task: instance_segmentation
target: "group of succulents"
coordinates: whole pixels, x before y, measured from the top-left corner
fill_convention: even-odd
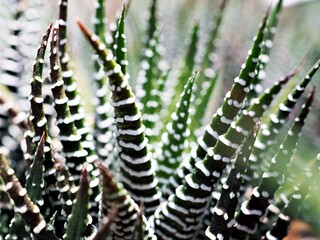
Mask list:
[[[135,79],[129,78],[127,41],[125,28],[127,15],[135,1],[124,4],[114,28],[108,28],[105,9],[112,1],[96,0],[94,6],[93,31],[78,19],[77,24],[93,53],[92,58],[86,61],[86,68],[93,72],[90,81],[95,100],[92,112],[84,109],[87,105],[80,91],[69,51],[68,31],[68,0],[59,0],[59,16],[45,30],[37,28],[46,2],[35,0],[15,0],[2,3],[10,12],[8,37],[2,39],[0,63],[1,72],[0,121],[0,239],[37,239],[41,240],[70,239],[130,239],[134,240],[151,239],[283,239],[288,233],[290,223],[300,214],[311,217],[304,220],[313,226],[319,226],[315,208],[310,202],[317,195],[320,158],[304,159],[303,174],[298,174],[293,159],[301,133],[315,96],[316,86],[306,89],[319,68],[319,59],[296,84],[287,84],[299,73],[301,67],[289,72],[265,90],[261,91],[282,5],[282,0],[278,0],[275,7],[266,11],[244,63],[230,90],[226,93],[221,105],[206,124],[206,112],[213,106],[209,103],[217,84],[223,77],[215,66],[213,55],[216,51],[219,34],[228,0],[222,0],[217,8],[206,41],[199,41],[199,23],[193,26],[180,68],[165,62],[162,43],[162,27],[158,18],[158,6],[162,2],[157,0],[145,1],[149,6],[149,15],[145,37],[137,36],[142,42],[139,71]],[[34,39],[36,30],[44,33],[42,39]],[[202,47],[201,61],[196,62],[200,49]],[[39,43],[38,49],[33,51],[34,45]],[[281,89],[285,93],[278,98]],[[26,77],[32,75],[31,82]]]

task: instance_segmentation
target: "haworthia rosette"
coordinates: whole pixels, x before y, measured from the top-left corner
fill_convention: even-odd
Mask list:
[[[118,144],[121,149],[119,163],[122,173],[121,181],[129,192],[138,205],[143,202],[145,206],[145,212],[147,216],[153,213],[154,209],[159,206],[161,193],[157,190],[157,181],[155,177],[155,167],[151,160],[150,153],[147,148],[148,141],[144,135],[144,127],[141,122],[141,114],[136,105],[134,96],[126,78],[121,71],[121,66],[114,61],[112,53],[108,51],[103,43],[101,43],[97,36],[90,33],[82,23],[78,22],[80,28],[100,58],[103,63],[108,79],[109,88],[112,92],[111,105],[114,109],[115,114],[114,119],[117,127],[118,137]]]

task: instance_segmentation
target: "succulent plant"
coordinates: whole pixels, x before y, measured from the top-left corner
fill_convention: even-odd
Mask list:
[[[306,98],[301,97],[319,68],[319,59],[297,84],[291,83],[298,71],[293,70],[261,92],[262,84],[282,6],[282,0],[278,0],[276,7],[266,11],[238,77],[207,125],[204,114],[211,107],[210,98],[222,71],[215,66],[212,56],[216,51],[216,45],[228,0],[223,0],[218,9],[206,42],[199,41],[200,26],[197,22],[193,25],[185,55],[179,70],[174,64],[168,67],[163,54],[161,42],[162,33],[157,11],[159,2],[151,1],[150,14],[139,63],[139,73],[135,79],[130,79],[126,30],[126,17],[132,3],[123,5],[123,10],[116,20],[115,29],[108,28],[105,13],[105,0],[96,0],[93,31],[78,19],[77,24],[95,54],[87,63],[92,72],[92,90],[95,98],[93,111],[84,111],[85,102],[81,95],[69,52],[68,31],[68,0],[61,0],[59,4],[59,18],[48,26],[41,40],[33,38],[32,31],[26,33],[31,42],[17,41],[4,44],[1,60],[12,63],[2,66],[3,77],[14,81],[5,80],[0,98],[0,144],[0,239],[93,239],[130,239],[134,240],[151,239],[282,239],[287,235],[290,223],[298,215],[312,213],[311,200],[315,198],[320,165],[317,156],[303,165],[306,172],[303,177],[295,172],[296,164],[292,159],[315,96],[315,85]],[[31,29],[41,18],[30,18],[30,9],[41,11],[43,2],[31,1],[11,1],[5,3],[14,13],[9,21],[22,22]],[[40,40],[33,66],[24,50]],[[10,33],[17,39],[24,30],[18,27]],[[197,67],[196,57],[201,46],[203,53]],[[22,87],[29,84],[29,97]],[[312,226],[319,224],[304,218]],[[32,76],[30,84],[25,80],[28,75]],[[276,111],[269,113],[272,104]],[[297,117],[291,122],[289,115]],[[280,130],[285,133],[283,139]],[[281,91],[282,98],[277,97]]]

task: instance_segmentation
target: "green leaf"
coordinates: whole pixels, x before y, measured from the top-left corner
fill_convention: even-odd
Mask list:
[[[67,226],[67,230],[65,235],[63,239],[66,240],[80,240],[85,239],[86,228],[88,212],[89,204],[89,175],[85,167],[82,171],[79,188],[76,199],[73,205],[72,212],[69,219],[68,218]]]
[[[67,51],[67,22],[68,0],[60,0],[59,22],[58,20],[59,26],[58,37],[59,45],[58,43],[61,72],[61,76],[63,80],[64,84],[64,88],[65,94],[68,99],[67,105],[68,103],[70,113],[74,120],[74,124],[77,129],[77,131],[81,137],[81,141],[84,149],[88,153],[87,159],[91,164],[97,158],[95,154],[93,141],[91,141],[92,137],[88,125],[85,120],[85,115],[84,110],[82,104],[82,98],[78,92],[78,88],[77,83],[73,75],[73,71],[70,66],[70,59],[69,55]]]
[[[41,138],[36,151],[35,158],[31,166],[30,167],[30,172],[28,176],[27,175],[26,188],[29,196],[32,201],[36,203],[39,207],[43,205],[43,200],[41,194],[42,190],[44,186],[43,178],[44,166],[43,167],[44,159],[44,150],[45,132],[44,132]]]
[[[102,204],[103,214],[106,215],[112,208],[116,207],[118,211],[114,221],[115,226],[112,231],[111,236],[116,239],[117,238],[131,239],[134,229],[134,224],[138,217],[139,213],[141,214],[138,206],[121,184],[117,182],[106,167],[101,163],[97,162],[99,168],[102,176],[102,187],[103,191],[102,200]],[[151,228],[149,223],[143,215],[142,218],[143,225],[145,225],[144,236],[148,239],[155,239],[154,232]]]
[[[33,236],[35,240],[41,240],[45,239],[52,240],[58,240],[54,233],[48,227],[43,217],[40,212],[40,210],[31,200],[27,193],[26,189],[22,187],[19,181],[15,175],[14,170],[10,168],[4,155],[1,149],[0,156],[0,173],[1,177],[5,184],[7,192],[14,203],[15,212],[19,213],[24,221],[30,228]]]
[[[80,173],[84,163],[87,161],[87,152],[82,148],[81,141],[81,135],[77,131],[75,124],[68,105],[68,99],[65,93],[64,86],[64,82],[62,78],[61,73],[59,58],[57,50],[58,48],[58,31],[59,29],[57,23],[53,27],[53,31],[51,40],[50,61],[50,68],[51,86],[52,84],[51,91],[52,91],[55,103],[54,107],[56,111],[57,115],[57,124],[60,130],[59,139],[63,146],[63,152],[66,159],[66,163],[68,167],[72,178],[78,186]]]
[[[202,127],[204,122],[205,112],[206,112],[210,102],[210,98],[214,89],[217,80],[219,76],[216,72],[213,77],[208,81],[204,81],[201,86],[201,90],[202,89],[198,95],[198,97],[195,92],[195,112],[192,117],[190,129],[194,133],[198,128]],[[199,82],[197,84],[199,87]],[[194,137],[196,137],[195,134]]]
[[[99,37],[103,43],[106,43],[105,36],[105,25],[106,21],[105,14],[105,0],[95,0],[95,5],[94,3],[95,9],[95,15],[93,23],[94,23],[94,30],[95,34],[99,36]]]
[[[170,175],[175,172],[177,168],[183,160],[182,154],[185,148],[186,142],[188,135],[189,130],[188,127],[188,122],[190,109],[190,105],[193,91],[193,85],[197,74],[197,70],[189,79],[185,86],[183,91],[180,95],[180,99],[176,110],[172,115],[172,122],[167,124],[167,131],[162,136],[162,141],[163,139],[161,150],[158,154],[157,160],[158,166],[157,176],[159,181],[159,187],[163,186],[165,188],[168,182]]]
[[[248,93],[247,102],[249,103],[255,98],[262,92],[262,88],[261,81],[264,80],[266,73],[265,74],[265,69],[269,61],[270,57],[270,52],[273,46],[273,41],[275,34],[277,30],[278,19],[282,9],[282,4],[283,0],[278,0],[278,2],[276,6],[270,14],[263,40],[263,46],[261,50],[261,54],[259,58],[259,62],[257,67],[257,71],[252,81],[251,87],[251,91]]]
[[[171,121],[170,120],[170,117],[172,113],[175,109],[175,105],[179,100],[179,94],[183,91],[183,87],[184,87],[189,77],[192,73],[194,68],[195,68],[195,59],[198,49],[197,44],[198,46],[199,36],[199,23],[195,22],[192,29],[190,36],[188,47],[187,46],[187,51],[182,63],[182,67],[178,76],[176,80],[176,84],[174,87],[174,92],[167,110],[167,122]]]
[[[259,132],[256,142],[251,155],[249,159],[250,163],[246,173],[247,178],[250,179],[250,184],[255,187],[258,183],[258,177],[261,173],[262,169],[260,168],[265,165],[264,160],[268,149],[272,147],[275,143],[275,139],[279,132],[279,131],[286,121],[289,115],[292,111],[296,103],[303,93],[305,89],[312,79],[312,78],[319,68],[320,60],[318,60],[307,73],[305,76],[297,85],[287,97],[284,102],[279,105],[279,108],[276,114],[272,114],[269,121],[266,126],[261,127],[266,130]],[[253,174],[256,172],[258,174]]]
[[[117,139],[119,146],[122,150],[120,156],[119,164],[122,174],[121,181],[124,186],[133,197],[137,204],[144,202],[146,209],[146,215],[150,216],[160,203],[160,193],[157,188],[157,181],[155,178],[155,167],[152,163],[150,153],[147,148],[147,140],[144,135],[144,127],[141,122],[141,114],[136,105],[135,97],[127,80],[121,71],[121,67],[114,61],[113,56],[100,41],[97,36],[90,33],[82,23],[78,22],[80,28],[89,42],[96,52],[103,63],[106,73],[109,78],[109,87],[112,93],[111,106],[114,106],[114,117],[117,128],[118,135]]]
[[[204,159],[195,163],[195,169],[189,174],[185,176],[183,185],[178,186],[175,191],[155,214],[155,226],[156,234],[160,234],[168,237],[173,236],[177,233],[185,238],[191,237],[195,234],[195,230],[211,196],[212,188],[220,179],[225,168],[244,140],[248,136],[263,114],[265,110],[271,103],[274,97],[281,89],[288,79],[284,79],[275,83],[272,88],[268,89],[249,109],[243,111],[239,118],[231,124],[231,126],[225,134],[220,136],[215,146],[208,149],[208,153]]]
[[[208,149],[216,145],[219,136],[224,134],[228,129],[240,110],[243,108],[243,101],[249,91],[249,87],[254,76],[254,72],[256,68],[261,49],[261,45],[263,38],[263,34],[268,16],[268,12],[267,12],[260,26],[248,56],[247,57],[246,62],[243,66],[240,72],[239,77],[235,78],[234,83],[230,91],[227,93],[221,106],[213,116],[210,125],[207,126],[203,136],[199,138],[197,146],[195,150],[195,155],[191,156],[189,160],[184,163],[179,175],[171,176],[171,181],[170,179],[171,186],[168,186],[169,194],[173,192],[183,181],[183,178],[194,169],[195,163],[205,158]]]
[[[128,78],[129,78],[127,71],[128,62],[127,59],[126,37],[125,32],[125,21],[126,7],[127,6],[123,5],[123,9],[118,24],[117,32],[115,36],[115,43],[113,46],[115,57],[116,62],[121,66],[121,70],[124,75]]]
[[[239,193],[240,188],[243,182],[243,174],[248,164],[248,159],[250,155],[253,145],[257,135],[258,125],[250,134],[244,142],[239,153],[236,158],[234,163],[232,165],[226,181],[223,185],[220,197],[218,201],[211,212],[212,214],[211,224],[206,230],[205,234],[208,239],[217,239],[219,235],[226,239],[230,239],[231,234],[230,229],[235,223],[234,218],[235,212],[236,212],[240,194]]]
[[[224,0],[220,2],[219,9],[216,11],[212,25],[208,38],[206,42],[205,48],[201,64],[201,68],[200,70],[196,88],[194,92],[196,101],[195,100],[196,110],[203,108],[197,104],[203,105],[205,102],[204,98],[202,101],[197,101],[197,99],[202,97],[204,92],[206,92],[206,95],[210,95],[215,84],[215,82],[218,77],[214,67],[216,50],[216,43],[218,39],[218,35],[220,30],[223,16],[224,16],[225,10],[228,0]],[[201,117],[199,118],[194,117],[194,119],[201,119],[203,113],[197,113],[196,115]],[[195,129],[197,128],[192,128]]]
[[[45,133],[44,146],[44,159],[43,163],[45,172],[43,176],[45,185],[44,188],[45,189],[43,197],[45,201],[43,206],[41,208],[42,213],[43,213],[46,220],[49,220],[53,213],[56,211],[60,212],[61,206],[59,205],[58,190],[56,186],[56,180],[53,156],[52,157],[51,140],[48,134],[48,122],[45,114],[44,107],[43,91],[42,90],[44,82],[42,74],[43,72],[44,59],[50,33],[52,29],[52,24],[50,24],[42,38],[42,40],[38,49],[35,62],[33,66],[33,74],[31,84],[31,91],[29,99],[30,100],[31,110],[29,121],[31,121],[33,126],[30,126],[30,130],[26,133],[29,137],[33,136],[32,143],[36,146],[38,145],[42,135]],[[33,155],[33,147],[29,145],[30,148],[28,153]]]
[[[302,109],[288,133],[285,139],[280,146],[278,151],[271,161],[271,165],[268,171],[263,173],[259,187],[254,188],[250,199],[242,204],[239,214],[236,219],[237,223],[232,232],[232,236],[234,236],[238,239],[245,239],[256,232],[256,227],[261,217],[262,221],[268,206],[274,202],[274,193],[283,183],[284,172],[290,167],[292,155],[295,151],[298,140],[301,134],[301,130],[304,125],[305,120],[308,115],[314,97],[315,89],[314,87],[306,102],[302,107]],[[248,215],[247,212],[255,212],[255,214]]]

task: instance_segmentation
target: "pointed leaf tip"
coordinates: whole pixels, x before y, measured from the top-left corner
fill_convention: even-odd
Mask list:
[[[90,38],[92,34],[89,30],[85,25],[85,24],[78,19],[77,21],[76,19],[76,22],[83,34],[88,38]]]

